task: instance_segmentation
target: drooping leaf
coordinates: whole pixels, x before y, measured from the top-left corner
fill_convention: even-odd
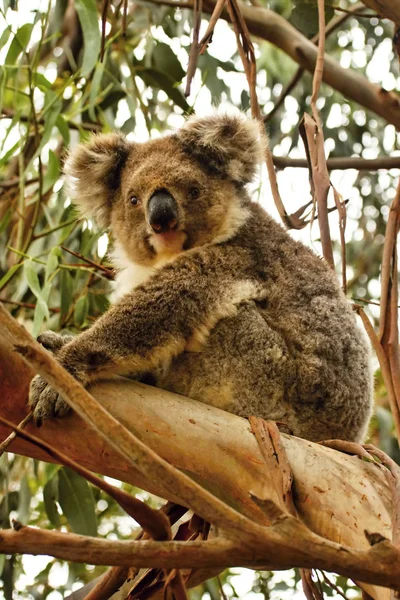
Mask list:
[[[68,125],[63,115],[59,114],[56,120],[56,126],[60,132],[63,138],[64,143],[68,146],[70,142],[70,134]]]
[[[26,51],[31,35],[33,27],[33,23],[26,23],[20,27],[16,33],[9,47],[5,61],[6,65],[14,66],[18,58],[21,53]]]
[[[30,505],[32,497],[32,493],[29,485],[28,480],[25,474],[21,481],[19,493],[18,506],[18,513],[17,520],[23,524],[27,524],[30,512]]]
[[[97,518],[96,518],[94,497],[91,489],[88,483],[84,478],[77,474],[70,468],[64,467],[59,470],[58,475],[59,484],[58,488],[59,494],[59,503],[65,516],[69,523],[73,532],[83,535],[93,536],[97,536]]]
[[[100,88],[103,77],[106,60],[106,56],[102,62],[98,62],[96,66],[94,74],[92,78],[91,83],[89,99],[89,114],[90,118],[94,121],[96,120],[95,107],[99,92],[101,88]]]
[[[60,515],[58,511],[57,503],[59,498],[59,483],[58,472],[56,472],[46,483],[43,489],[43,499],[46,512],[50,522],[56,527],[60,527],[61,522],[60,519]]]
[[[61,251],[59,247],[54,247],[51,251],[48,258],[45,271],[45,282],[47,283],[49,279],[49,278],[54,272],[57,268],[59,263],[59,259],[61,255]]]
[[[318,32],[319,28],[318,3],[318,0],[295,0],[291,14],[290,21],[296,28],[309,38]],[[334,10],[332,6],[325,2],[325,22],[327,22],[334,16]]]
[[[98,60],[101,46],[101,38],[99,29],[98,16],[95,0],[75,0],[75,5],[82,29],[84,41],[84,50],[81,71],[82,76],[85,77],[91,72]]]
[[[188,113],[191,109],[183,94],[176,86],[174,81],[165,73],[153,68],[148,68],[141,70],[137,73],[143,80],[146,85],[154,88],[163,90],[171,100],[183,110]]]
[[[154,68],[167,74],[171,78],[177,82],[180,82],[186,74],[180,62],[170,47],[166,44],[157,41],[154,46],[151,57],[151,63]]]
[[[46,301],[43,294],[39,281],[38,275],[35,268],[34,264],[32,260],[27,260],[24,264],[24,272],[28,285],[30,289],[37,299],[37,303],[41,306],[41,310],[43,313],[44,317],[49,318],[49,312]]]
[[[70,273],[67,269],[62,269],[60,275],[60,293],[61,297],[60,308],[60,323],[63,324],[66,317],[69,313],[71,306],[73,298],[73,280]]]
[[[55,153],[51,150],[49,150],[48,163],[47,170],[44,176],[43,183],[43,194],[47,193],[53,186],[57,180],[60,174],[60,162],[58,158]]]
[[[89,300],[87,295],[85,295],[80,298],[76,304],[74,312],[74,323],[77,328],[80,328],[84,323],[87,317],[89,309]]]
[[[5,286],[8,281],[12,278],[16,271],[20,270],[18,269],[24,264],[22,263],[18,263],[9,269],[5,274],[0,281],[0,290]]]

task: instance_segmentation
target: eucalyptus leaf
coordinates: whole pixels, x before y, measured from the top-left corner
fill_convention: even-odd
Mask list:
[[[60,162],[58,158],[55,153],[51,150],[49,150],[48,164],[46,172],[43,179],[43,194],[47,193],[54,185],[60,175]]]
[[[75,0],[75,6],[82,29],[84,41],[84,49],[81,70],[81,75],[84,77],[88,76],[96,64],[100,53],[101,43],[101,38],[99,28],[98,15],[95,0]]]
[[[48,282],[49,278],[54,272],[57,268],[59,264],[59,259],[61,256],[61,249],[58,247],[54,247],[50,252],[47,262],[45,272],[45,279],[46,283]]]
[[[8,65],[14,66],[20,54],[27,51],[27,47],[30,39],[33,27],[33,23],[24,23],[17,31],[9,47],[5,61],[5,64]]]
[[[89,309],[89,300],[87,295],[80,297],[76,304],[74,312],[74,323],[77,328],[82,327],[87,317]]]
[[[57,504],[59,497],[59,485],[58,470],[46,483],[43,489],[43,499],[46,512],[47,515],[51,524],[58,528],[61,524],[60,515],[58,509]]]
[[[59,484],[58,488],[59,496],[59,503],[65,516],[69,523],[73,532],[82,535],[97,536],[97,520],[95,510],[95,503],[92,491],[88,483],[84,478],[77,474],[70,468],[64,467],[59,470],[58,475]]]
[[[17,520],[23,524],[27,524],[30,514],[30,505],[32,497],[32,493],[28,481],[26,474],[22,479],[20,484],[18,504],[18,513]]]
[[[5,274],[0,281],[0,290],[4,287],[13,276],[20,268],[23,264],[24,263],[18,263],[9,269]]]
[[[180,62],[170,47],[166,43],[157,42],[154,46],[151,57],[152,66],[158,70],[167,73],[170,78],[175,80],[175,82],[180,82],[186,74]]]
[[[60,323],[63,324],[65,319],[69,313],[72,304],[73,296],[73,279],[71,275],[67,269],[61,269],[60,278],[60,293],[61,297],[60,308]]]

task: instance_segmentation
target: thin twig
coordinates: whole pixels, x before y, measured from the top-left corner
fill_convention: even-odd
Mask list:
[[[0,443],[0,456],[4,455],[3,454],[14,439],[16,438],[17,434],[16,430],[13,430],[10,434],[4,441]],[[33,413],[29,412],[24,418],[18,425],[18,429],[24,429],[25,426],[31,421],[33,417]]]
[[[335,157],[326,159],[328,170],[340,170],[351,169],[371,171],[382,169],[389,169],[400,168],[400,156],[382,156],[375,159],[365,159],[361,157],[352,156],[350,157]],[[273,161],[276,167],[281,169],[288,168],[306,168],[309,166],[307,160],[303,158],[293,158],[285,156],[277,156],[273,155]]]
[[[359,315],[376,354],[379,362],[383,377],[387,390],[389,402],[396,430],[397,438],[400,439],[400,411],[396,400],[396,396],[393,383],[389,360],[374,329],[362,307],[354,304],[353,307]]]
[[[194,18],[193,35],[192,42],[190,50],[188,67],[187,72],[187,79],[185,91],[185,95],[187,98],[190,94],[191,84],[196,71],[198,58],[200,49],[199,40],[199,35],[201,22],[202,12],[202,0],[194,0]]]
[[[95,123],[78,123],[71,121],[67,121],[67,124],[70,129],[79,130],[81,129],[90,131],[99,132],[102,130],[102,125]],[[17,115],[13,110],[6,108],[2,108],[2,118],[13,118]],[[31,122],[30,116],[26,115],[18,115],[18,119],[22,122]],[[37,121],[38,124],[45,124],[45,118],[38,118]]]
[[[285,87],[282,91],[272,110],[268,114],[263,117],[264,122],[271,120],[274,115],[283,103],[285,99],[295,87],[302,77],[305,71],[302,67],[299,67],[288,84]],[[359,2],[345,12],[345,14],[338,16],[333,19],[326,25],[325,36],[326,37],[336,30],[338,27],[357,11],[366,7],[362,2]],[[319,32],[313,36],[310,41],[318,45],[319,37]]]
[[[107,18],[108,11],[109,5],[109,0],[103,0],[102,10],[101,17],[101,43],[100,58],[100,62],[103,62],[105,49],[106,32]]]
[[[76,252],[62,245],[61,246],[62,249],[72,255],[80,259],[100,271],[103,272],[106,278],[111,280],[115,280],[115,273],[114,269],[106,267],[104,265],[95,262],[79,253]]]

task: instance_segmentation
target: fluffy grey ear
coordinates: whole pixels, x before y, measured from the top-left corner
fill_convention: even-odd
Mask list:
[[[265,141],[261,139],[261,131],[258,123],[241,115],[230,116],[226,115],[215,115],[207,117],[193,117],[189,118],[183,128],[177,134],[183,145],[185,150],[207,167],[211,172],[225,176],[240,184],[249,183],[254,177],[257,167],[262,160]]]
[[[122,134],[115,133],[113,134],[97,135],[92,137],[89,142],[78,145],[68,157],[64,166],[66,177],[67,191],[73,202],[79,206],[82,215],[93,217],[100,226],[109,227],[112,205],[120,185],[121,171],[125,164],[132,146]]]

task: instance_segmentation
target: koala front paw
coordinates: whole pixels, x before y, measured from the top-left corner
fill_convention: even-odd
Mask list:
[[[68,413],[70,409],[69,405],[61,397],[40,375],[34,377],[30,384],[29,397],[29,406],[32,411],[37,426],[40,427],[43,421],[46,419],[54,417],[62,417]]]
[[[37,341],[42,345],[48,350],[55,354],[66,344],[72,340],[75,336],[67,335],[63,335],[56,333],[52,331],[47,331],[42,334],[38,336]]]

